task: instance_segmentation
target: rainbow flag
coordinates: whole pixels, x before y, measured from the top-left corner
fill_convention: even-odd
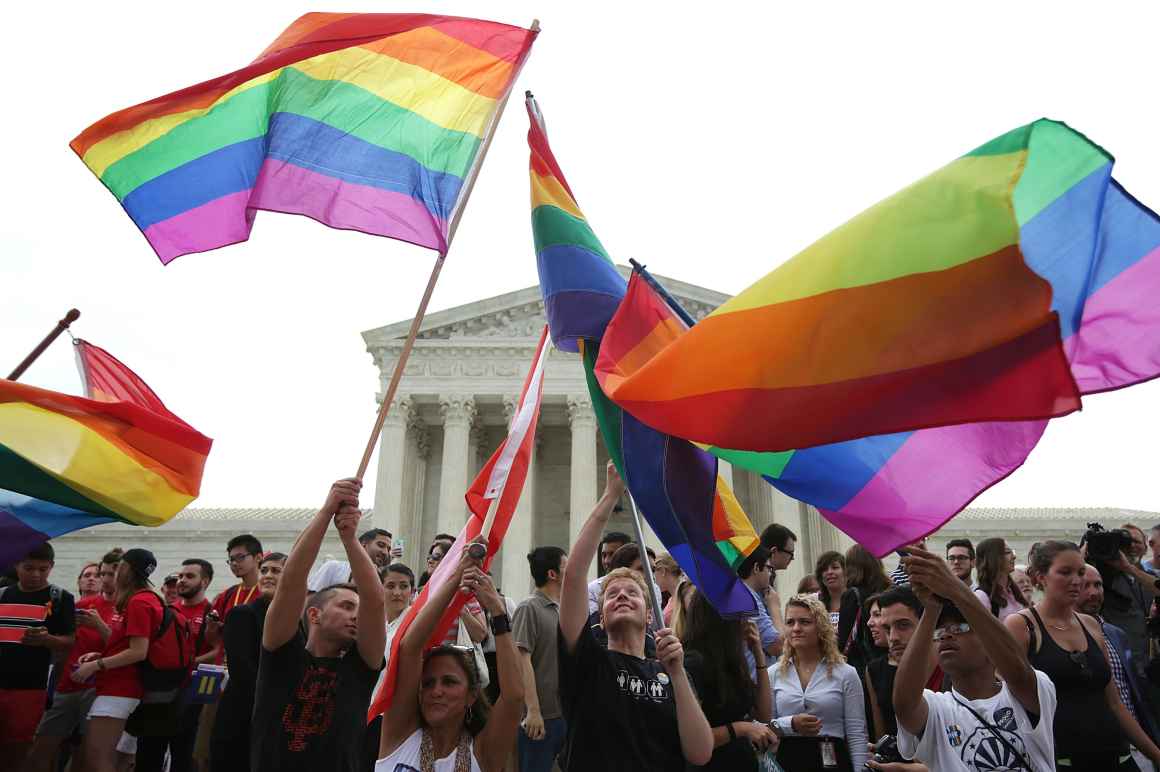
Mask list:
[[[625,293],[625,282],[583,215],[548,143],[543,117],[533,96],[528,92],[525,100],[530,124],[529,130],[532,227],[540,284],[553,345],[562,350],[578,352],[578,340],[598,340]]]
[[[1013,201],[1020,224],[1020,250],[1027,266],[1052,287],[1049,312],[1059,319],[1060,352],[1080,393],[1089,394],[1128,386],[1160,375],[1160,308],[1153,302],[1160,292],[1160,218],[1130,196],[1111,177],[1111,157],[1062,124],[1039,122],[1006,135],[975,153],[998,152],[1005,147],[1028,145],[1034,150],[1052,153],[1051,165],[1074,182],[1052,198],[1050,188],[1017,189]],[[836,526],[880,555],[939,528],[984,490],[1018,469],[1036,445],[1046,425],[1047,418],[1021,421],[984,421],[871,436],[802,449],[776,452],[739,451],[707,446],[716,456],[758,473],[786,494],[814,505]],[[655,343],[668,339],[670,328],[657,318],[642,320],[631,304],[631,294],[607,329],[597,374],[614,388],[680,346]],[[1029,171],[1048,162],[1028,161]],[[821,361],[828,351],[819,348],[815,353]]]
[[[1112,160],[1104,151],[1061,123],[1041,120],[999,137],[862,213],[734,297],[631,376],[607,386],[609,397],[651,426],[690,439],[737,450],[782,451],[913,429],[984,421],[1050,418],[1079,409],[1080,394],[1061,341],[1076,325],[1077,292],[1091,272],[1093,243],[1081,244],[1051,211],[1085,204],[1074,216],[1096,218],[1100,208],[1080,200],[1092,185],[1106,189]]]
[[[625,414],[604,395],[592,372],[605,328],[625,294],[626,284],[585,219],[549,145],[542,113],[529,91],[526,101],[530,124],[528,139],[531,153],[532,225],[541,289],[553,344],[565,351],[578,351],[583,359],[589,391],[605,445],[645,519],[681,567],[720,612],[733,615],[754,612],[754,600],[734,571],[760,542],[754,528],[727,484],[718,476],[716,459],[686,442],[654,432]]]
[[[463,205],[487,135],[536,36],[536,32],[489,21],[422,14],[309,13],[299,18],[249,65],[231,73],[111,114],[74,138],[70,146],[111,191],[163,261],[248,240],[257,209],[305,215],[332,227],[391,237],[446,253],[455,214]]]
[[[21,559],[31,548],[51,538],[97,524],[118,521],[135,525],[156,526],[165,523],[197,497],[205,461],[213,442],[167,411],[159,412],[131,397],[110,401],[66,395],[0,378],[0,567]],[[103,351],[99,350],[103,381],[114,391],[131,390],[144,383],[130,370]]]

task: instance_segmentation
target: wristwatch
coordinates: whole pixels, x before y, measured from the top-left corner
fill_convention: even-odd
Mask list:
[[[493,635],[497,636],[511,632],[510,617],[505,613],[500,615],[492,616],[490,625]]]

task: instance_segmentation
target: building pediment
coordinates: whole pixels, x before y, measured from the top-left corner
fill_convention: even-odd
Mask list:
[[[536,339],[546,320],[539,286],[535,285],[512,292],[427,314],[419,331],[418,340],[423,341],[480,339],[494,339],[497,344],[503,339]],[[731,296],[722,293],[662,276],[655,276],[694,318],[701,319]],[[361,333],[371,353],[402,345],[412,322],[408,319]],[[618,270],[627,277],[631,269],[626,266],[618,266]]]

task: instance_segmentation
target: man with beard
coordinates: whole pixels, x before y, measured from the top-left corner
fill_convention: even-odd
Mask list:
[[[392,559],[392,533],[380,528],[373,528],[359,535],[358,541],[378,570],[388,566]],[[315,592],[330,585],[351,582],[352,578],[351,564],[346,561],[331,560],[323,563],[310,574],[307,583],[308,591]]]

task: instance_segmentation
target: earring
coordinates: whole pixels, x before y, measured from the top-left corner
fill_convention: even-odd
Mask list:
[[[473,719],[473,706],[468,706],[465,712],[465,725],[469,725]]]

